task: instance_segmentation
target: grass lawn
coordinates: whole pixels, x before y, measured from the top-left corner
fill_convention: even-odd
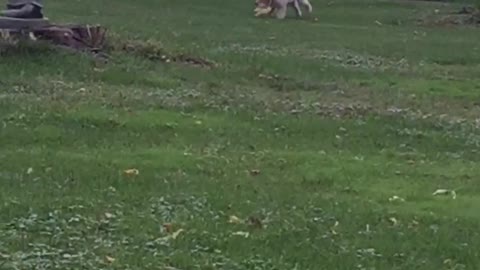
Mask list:
[[[0,53],[0,269],[159,269],[172,270],[201,269],[250,270],[387,269],[480,269],[480,40],[478,28],[467,26],[418,26],[416,20],[437,10],[440,15],[459,10],[460,4],[383,0],[312,0],[315,12],[302,19],[290,18],[280,21],[253,17],[253,2],[234,0],[84,0],[80,1],[47,1],[46,15],[53,21],[101,24],[109,28],[112,44],[108,63],[99,63],[91,58],[37,46],[3,47]],[[172,56],[182,54],[211,61],[214,66],[200,66],[187,63],[160,61],[163,54]],[[432,196],[437,189],[455,190],[455,194]],[[134,53],[119,49],[123,45],[136,43]]]

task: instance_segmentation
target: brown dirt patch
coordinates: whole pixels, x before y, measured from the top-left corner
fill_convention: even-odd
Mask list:
[[[466,6],[457,11],[445,14],[439,13],[438,11],[434,11],[432,14],[428,14],[422,18],[417,21],[417,24],[423,26],[435,26],[439,27],[458,26],[480,26],[480,10],[476,8],[468,6]]]
[[[166,51],[160,43],[156,41],[126,40],[113,40],[108,47],[108,51],[113,52],[121,52],[126,53],[153,61],[158,61],[166,63],[175,63],[186,64],[192,66],[204,68],[212,68],[218,66],[214,62],[207,59],[196,56],[189,55],[184,53],[176,54]]]

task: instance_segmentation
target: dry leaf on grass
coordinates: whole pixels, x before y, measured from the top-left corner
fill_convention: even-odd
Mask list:
[[[438,189],[431,195],[435,196],[440,195],[447,195],[451,192],[449,190],[445,189]]]
[[[336,228],[339,226],[339,222],[337,220],[333,226],[332,226],[330,230],[332,231],[330,232],[334,235],[337,235],[338,234],[335,229]]]
[[[396,201],[400,202],[404,202],[405,200],[402,198],[398,196],[395,195],[393,196],[390,198],[389,197],[389,202],[396,202]]]
[[[393,224],[391,225],[396,226],[398,224],[398,220],[396,218],[392,217],[390,219],[389,217],[389,221]]]
[[[259,175],[261,171],[258,169],[253,169],[249,171],[249,172],[251,176],[255,176]]]
[[[232,235],[237,236],[241,236],[247,238],[248,238],[250,234],[247,232],[240,231],[232,233]]]
[[[171,238],[175,240],[183,231],[184,233],[184,230],[182,229],[180,229],[171,234]]]
[[[115,260],[115,258],[109,256],[105,256],[105,260],[109,263],[113,263]]]
[[[137,169],[128,169],[124,171],[125,174],[129,176],[137,175],[139,174],[139,170]]]
[[[233,215],[229,217],[228,223],[235,224],[239,224],[243,223],[243,220],[242,220],[236,216]]]
[[[172,233],[169,234],[169,235],[156,239],[159,240],[166,241],[170,240],[174,240],[183,232],[185,231],[182,229],[180,229]]]
[[[413,228],[417,228],[419,226],[419,222],[415,220],[413,220],[408,224],[408,228],[412,229]]]
[[[452,199],[456,199],[456,192],[454,190],[442,189],[437,189],[436,191],[431,194],[434,196],[447,195],[451,195],[452,197]]]

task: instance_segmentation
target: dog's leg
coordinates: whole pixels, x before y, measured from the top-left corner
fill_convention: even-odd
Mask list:
[[[29,39],[32,41],[37,41],[37,39],[34,33],[33,32],[29,32]]]
[[[271,16],[275,15],[276,13],[276,8],[272,7],[268,15]]]
[[[307,7],[309,13],[312,13],[313,9],[312,5],[310,4],[309,0],[299,0],[303,5]]]
[[[287,5],[283,6],[277,9],[275,15],[277,19],[284,19],[287,13],[287,6],[285,6]]]
[[[296,0],[295,0],[293,5],[294,5],[295,10],[297,15],[297,17],[302,17],[302,12],[299,2]]]

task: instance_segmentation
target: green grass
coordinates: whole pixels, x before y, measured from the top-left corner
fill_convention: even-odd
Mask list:
[[[312,269],[478,269],[480,262],[479,210],[480,200],[480,133],[478,129],[480,57],[478,29],[469,26],[429,27],[417,25],[415,20],[438,9],[441,14],[458,10],[461,5],[429,2],[367,0],[313,1],[314,13],[301,20],[290,17],[283,21],[253,18],[253,3],[234,0],[171,1],[161,0],[85,0],[74,2],[47,2],[47,15],[54,21],[100,23],[108,27],[113,43],[151,41],[150,50],[160,50],[170,55],[185,54],[214,61],[217,66],[210,68],[147,59],[145,51],[136,54],[110,50],[111,60],[104,65],[87,57],[30,45],[0,50],[0,269]],[[455,190],[458,197],[431,195],[437,189]],[[125,169],[138,169],[139,175],[125,175]],[[228,223],[233,215],[243,222]]]

